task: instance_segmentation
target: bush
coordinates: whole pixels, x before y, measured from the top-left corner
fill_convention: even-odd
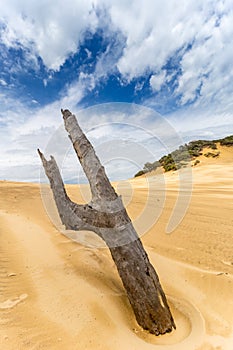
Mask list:
[[[196,159],[193,165],[195,166],[200,163],[200,160],[197,159],[197,161]]]
[[[176,163],[168,163],[170,164],[166,164],[163,166],[166,173],[167,172],[173,170],[173,171],[177,170],[177,168],[175,164]]]
[[[216,141],[200,140],[196,140],[198,141],[191,141],[187,146],[189,152],[191,156],[195,158],[196,157],[200,156],[202,154],[201,152],[205,147],[213,149],[217,149]]]
[[[145,174],[146,173],[142,170],[138,171],[134,176],[135,177],[141,176]]]
[[[190,157],[191,156],[194,158],[200,156],[202,153],[198,150],[189,150]]]
[[[207,153],[205,153],[204,156],[206,157],[210,157],[214,158],[219,157],[220,153],[220,152],[215,153],[209,152]]]
[[[221,142],[220,143],[220,145],[227,146],[233,146],[233,135],[226,137],[217,141]]]
[[[213,141],[213,144],[208,147],[212,149],[215,150],[217,149],[217,146]]]
[[[152,163],[148,162],[145,164],[143,170],[139,171],[135,176],[139,176],[156,169],[157,167],[161,166],[164,168],[165,172],[179,169],[185,166],[189,162],[190,158],[194,159],[202,154],[203,148],[209,148],[213,150],[218,149],[216,144],[218,141],[221,145],[228,146],[233,146],[233,135],[226,137],[222,139],[210,141],[208,140],[198,140],[189,142],[188,144],[182,145],[179,148],[165,156],[161,157],[159,161],[156,161]],[[207,157],[212,157],[214,158],[219,156],[220,152],[212,153],[214,152],[208,152],[204,154]],[[194,163],[194,166],[201,162],[197,159]]]
[[[143,171],[145,172],[149,172],[153,170],[156,170],[158,166],[159,168],[160,164],[158,161],[156,161],[152,163],[149,162],[145,163],[144,168],[143,166]]]

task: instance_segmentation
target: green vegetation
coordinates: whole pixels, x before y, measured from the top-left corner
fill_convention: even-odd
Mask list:
[[[207,152],[209,153],[205,153],[204,156],[208,158],[210,157],[214,158],[219,157],[220,153],[220,152],[215,153],[211,152]]]
[[[141,176],[145,174],[146,173],[142,170],[138,171],[134,176],[135,177]]]
[[[200,163],[200,160],[196,159],[198,160],[195,160],[194,165],[195,166]]]
[[[215,140],[211,141],[207,140],[200,140],[192,141],[187,144],[181,146],[176,150],[160,158],[159,160],[152,163],[148,162],[144,164],[143,170],[140,170],[134,177],[140,176],[151,171],[156,169],[161,166],[164,168],[165,172],[173,170],[177,170],[183,167],[187,166],[190,161],[203,154],[202,152],[204,148],[209,148],[212,150],[217,150],[217,143],[223,146],[233,146],[233,134],[222,139]],[[219,157],[220,152],[208,152],[203,155],[209,157]],[[193,165],[196,165],[201,162],[197,159]]]
[[[233,135],[229,136],[228,136],[222,139],[216,141],[216,142],[220,142],[220,145],[227,146],[233,146]]]
[[[161,166],[161,164],[157,161],[156,161],[152,163],[149,162],[145,163],[143,169],[141,170],[137,173],[136,173],[134,177],[137,177],[149,172],[153,171],[151,170],[156,170],[156,168]]]
[[[149,162],[145,163],[144,167],[143,168],[144,173],[149,172],[153,170],[156,170],[156,168],[161,166],[159,162],[157,161],[156,161],[152,163]]]

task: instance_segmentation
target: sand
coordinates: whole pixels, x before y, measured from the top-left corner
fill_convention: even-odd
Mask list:
[[[159,350],[233,350],[233,234],[233,184],[232,180],[233,166],[233,148],[220,147],[220,157],[212,159],[200,157],[201,163],[192,168],[192,179],[193,189],[189,206],[185,215],[180,223],[172,233],[166,234],[166,229],[179,192],[179,179],[176,172],[158,176],[152,174],[149,181],[151,185],[150,195],[156,203],[156,220],[147,233],[142,235],[142,239],[149,256],[159,275],[177,325],[177,330],[163,336],[155,337],[142,330],[137,324],[113,262],[106,248],[95,248],[100,242],[90,234],[81,233],[79,242],[73,241],[61,234],[51,222],[44,208],[38,184],[16,183],[4,181],[0,182],[0,350],[31,349],[44,349]],[[131,218],[139,220],[137,224],[142,234],[147,222],[151,223],[152,212],[146,206],[148,199],[147,178],[142,177],[114,185],[122,195]],[[84,187],[70,185],[67,190],[74,199],[81,201],[80,196]],[[184,188],[184,202],[187,207],[188,190]],[[77,237],[71,232],[70,237]]]

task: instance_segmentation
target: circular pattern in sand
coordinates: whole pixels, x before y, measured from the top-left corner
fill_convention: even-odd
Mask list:
[[[202,344],[205,331],[205,321],[200,312],[194,305],[183,299],[179,299],[174,297],[168,296],[170,307],[176,323],[176,330],[174,330],[170,333],[157,337],[146,332],[138,328],[134,329],[137,336],[146,342],[154,345],[156,350],[188,350],[186,349],[192,350],[196,349],[200,345]]]

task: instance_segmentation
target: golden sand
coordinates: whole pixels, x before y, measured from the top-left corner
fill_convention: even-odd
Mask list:
[[[90,238],[90,246],[85,245],[72,241],[60,233],[47,216],[42,203],[39,184],[0,182],[0,350],[15,350],[15,349],[99,349],[99,350],[233,350],[233,148],[219,147],[221,153],[219,158],[200,157],[201,163],[192,168],[193,190],[189,207],[182,221],[171,234],[164,233],[178,195],[179,179],[176,173],[164,174],[165,196],[163,190],[161,197],[156,199],[156,186],[158,184],[155,175],[151,183],[154,186],[155,200],[158,200],[158,221],[141,237],[151,260],[159,275],[177,325],[177,330],[164,336],[156,337],[144,331],[137,324],[117,272],[108,250],[104,248],[95,249],[90,247],[93,242],[91,237],[85,236],[86,242]],[[140,216],[148,199],[147,178],[144,177],[126,181],[124,184],[115,184],[122,195],[130,215],[134,219]],[[68,191],[75,199],[80,200],[80,188],[76,186],[68,186]],[[150,210],[142,218],[150,221]]]

